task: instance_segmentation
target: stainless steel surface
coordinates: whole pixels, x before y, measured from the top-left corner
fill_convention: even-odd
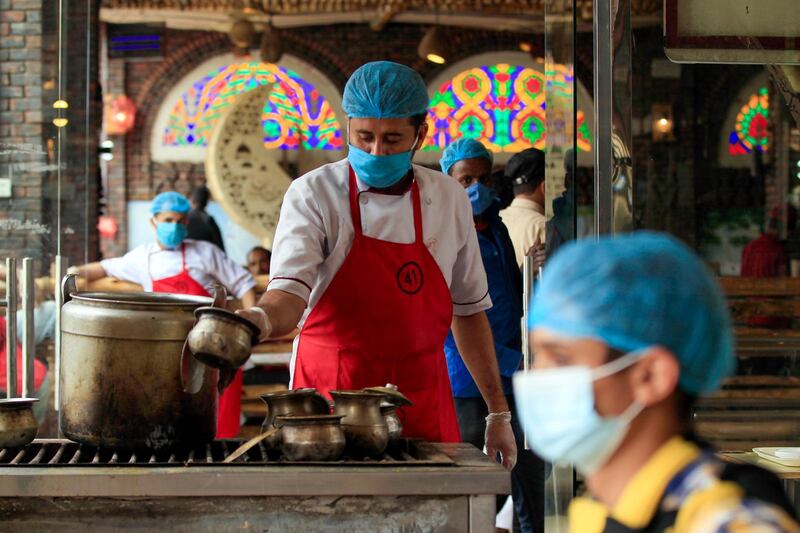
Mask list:
[[[182,392],[180,362],[184,339],[194,323],[193,310],[210,303],[212,299],[148,293],[79,293],[72,294],[62,308],[61,330],[62,334],[60,425],[62,432],[71,439],[89,444],[113,447],[168,447],[180,442],[206,442],[213,439],[216,429],[218,370],[204,367],[203,385],[196,395]]]
[[[29,398],[13,398],[15,399],[0,400],[0,448],[20,448],[26,446],[36,437],[38,430],[38,423],[33,413],[32,405],[39,400]]]
[[[205,364],[218,368],[237,368],[243,365],[250,356],[253,346],[258,340],[258,328],[248,321],[229,311],[212,306],[199,308],[195,310],[196,323],[192,328],[187,337],[188,346],[196,358]]]
[[[345,436],[341,426],[342,415],[301,415],[277,416],[274,425],[280,429],[281,437],[280,449],[284,457],[290,461],[336,461],[343,455],[345,448]]]
[[[495,517],[496,513],[495,504],[495,498],[490,495],[471,495],[469,499],[469,533],[487,533],[496,531],[495,526]]]
[[[275,428],[274,422],[277,416],[326,414],[330,414],[330,405],[327,399],[312,388],[305,388],[286,391],[267,393],[260,396],[265,403],[267,408],[267,414],[261,428],[262,433]],[[265,439],[266,448],[272,450],[277,450],[280,445],[280,433]]]
[[[16,356],[17,340],[16,322],[17,300],[18,296],[17,289],[17,283],[16,262],[15,258],[6,258],[6,291],[4,304],[6,309],[6,355],[7,359],[6,364],[6,398],[15,398],[17,395],[17,360]]]
[[[58,282],[54,284],[54,299],[57,303],[56,310],[56,325],[54,345],[54,364],[55,368],[54,377],[54,404],[56,411],[60,410],[61,390],[61,364],[62,342],[61,324],[63,303],[65,302],[62,291],[62,282]],[[56,255],[55,260],[55,270],[54,275],[56,280],[63,280],[66,275],[66,270],[68,267],[68,258],[60,255]]]
[[[612,109],[613,91],[613,13],[611,0],[593,2],[594,45],[593,52],[594,107],[595,125],[595,144],[594,148],[595,164],[594,172],[595,180],[594,192],[595,204],[595,231],[597,235],[606,234],[612,231],[613,204],[612,183],[613,172],[612,127],[613,113]]]
[[[334,401],[334,413],[345,416],[342,420],[342,427],[346,436],[348,454],[355,456],[378,456],[385,450],[389,440],[388,426],[380,411],[381,402],[385,399],[385,394],[362,391],[329,391]]]
[[[191,394],[196,394],[202,388],[205,371],[203,364],[198,361],[192,354],[188,346],[188,340],[183,343],[180,362],[181,370],[181,384],[183,392]]]
[[[24,258],[22,268],[22,297],[23,319],[22,358],[22,396],[26,398],[32,397],[35,391],[34,374],[35,341],[34,334],[34,318],[35,296],[35,288],[33,276],[33,259],[29,258]]]
[[[131,462],[131,451],[99,449],[67,441],[43,439],[35,441],[23,450],[0,450],[0,496],[31,497],[104,497],[113,498],[173,496],[256,496],[365,495],[369,496],[408,495],[509,494],[510,474],[471,445],[460,443],[439,443],[409,442],[410,450],[421,459],[416,459],[406,452],[379,460],[346,461],[307,464],[256,461],[265,452],[261,447],[254,449],[238,462],[222,465],[225,456],[236,448],[241,441],[220,441],[181,452],[161,452],[149,450]]]

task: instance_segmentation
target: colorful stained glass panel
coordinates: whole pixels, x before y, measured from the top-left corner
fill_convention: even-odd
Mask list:
[[[514,153],[533,147],[544,150],[546,135],[545,75],[531,68],[506,64],[496,64],[469,69],[458,74],[441,85],[431,99],[427,120],[429,130],[422,150],[442,150],[449,144],[462,137],[472,138],[481,141],[490,151]],[[558,65],[551,79],[552,88],[568,96],[572,94],[574,81],[572,70],[564,66]],[[578,111],[578,149],[586,151],[591,151],[591,132],[584,120],[583,112]]]
[[[741,109],[736,118],[734,129],[729,135],[728,151],[732,155],[741,155],[751,153],[755,150],[762,152],[768,151],[770,138],[769,131],[769,94],[767,88],[761,87],[757,93],[752,95],[746,104]]]
[[[343,139],[340,125],[330,104],[314,86],[292,71],[276,65],[256,62],[244,62],[221,67],[195,82],[179,99],[172,108],[162,139],[163,146],[207,146],[211,131],[224,109],[230,105],[238,95],[262,85],[272,85],[273,89],[264,105],[262,116],[262,129],[264,136],[264,143],[267,148],[287,150],[305,149],[312,150],[342,150]]]

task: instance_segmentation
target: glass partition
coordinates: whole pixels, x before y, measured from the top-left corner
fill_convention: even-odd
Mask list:
[[[42,398],[41,405],[52,408],[57,351],[54,347],[58,309],[55,303],[58,276],[55,266],[81,263],[98,258],[97,221],[98,167],[97,150],[101,113],[97,72],[98,5],[95,1],[69,2],[62,0],[54,3],[37,2],[5,3],[0,6],[2,39],[0,47],[0,204],[0,258],[5,266],[7,258],[15,259],[17,272],[2,271],[3,312],[8,319],[8,303],[29,304],[28,314],[21,308],[17,314],[18,343],[37,360],[30,362],[25,375],[33,375],[14,390],[13,381],[6,379],[6,394],[19,396],[25,393]],[[43,421],[40,436],[55,436],[56,422],[52,414]],[[31,291],[24,290],[29,277]]]

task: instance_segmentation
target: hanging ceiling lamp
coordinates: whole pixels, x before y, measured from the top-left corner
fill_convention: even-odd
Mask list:
[[[273,16],[272,1],[270,0],[267,7],[268,19],[262,35],[260,49],[260,57],[263,62],[276,64],[283,55],[284,50],[282,33],[280,29],[274,27],[272,20]]]
[[[228,35],[230,40],[237,49],[248,49],[253,45],[256,33],[254,25],[250,20],[242,18],[235,21],[232,25]]]
[[[418,53],[421,58],[436,64],[444,64],[447,60],[447,48],[441,32],[439,26],[431,26],[426,32],[419,44],[418,49]]]

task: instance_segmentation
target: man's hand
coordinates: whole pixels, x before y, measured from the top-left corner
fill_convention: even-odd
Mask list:
[[[265,311],[260,307],[255,306],[240,310],[234,311],[237,315],[247,320],[257,326],[259,330],[259,342],[262,342],[268,339],[272,332],[272,325]]]
[[[544,266],[546,259],[546,248],[544,242],[543,244],[538,236],[533,245],[526,251],[525,256],[533,256],[534,266],[534,270],[537,271]]]
[[[485,443],[487,453],[492,460],[496,460],[498,452],[501,456],[501,461],[503,466],[510,471],[514,468],[517,458],[517,451],[516,444],[510,421],[511,417],[510,411],[500,413],[490,413],[486,418]]]

